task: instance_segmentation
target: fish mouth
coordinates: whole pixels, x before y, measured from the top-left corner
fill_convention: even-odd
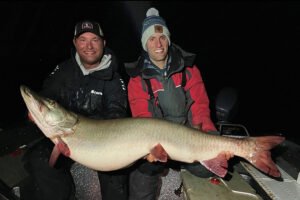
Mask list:
[[[23,98],[28,110],[33,118],[36,120],[35,115],[40,114],[38,115],[42,114],[41,103],[39,100],[34,98],[35,97],[33,91],[31,91],[31,89],[23,85],[21,85],[20,88],[21,94]]]
[[[44,116],[46,112],[45,106],[43,106],[43,104],[41,100],[38,95],[29,88],[26,86],[22,85],[20,86],[21,94],[22,96],[32,119],[37,126],[42,130],[46,129],[45,128],[45,126],[47,126],[44,120]]]
[[[21,94],[23,98],[27,100],[27,99],[31,97],[31,93],[29,88],[23,85],[21,85],[20,88]]]
[[[36,94],[29,88],[27,86],[21,85],[20,88],[21,94],[26,104],[30,102],[31,101],[35,103],[36,104],[39,100],[39,98],[37,98]]]

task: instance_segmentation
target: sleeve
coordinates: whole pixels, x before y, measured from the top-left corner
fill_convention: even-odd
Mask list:
[[[116,71],[113,78],[113,79],[105,82],[103,98],[103,104],[105,116],[106,119],[120,118],[127,117],[129,116],[128,107],[128,103],[126,87],[124,80],[121,77]]]
[[[144,87],[143,89],[142,79],[140,76],[136,76],[138,77],[130,78],[128,86],[128,95],[129,103],[132,115],[132,117],[152,117],[152,113],[149,110],[149,100],[148,102],[149,96],[147,91]]]
[[[209,101],[204,83],[200,72],[198,68],[195,65],[191,68],[186,68],[188,69],[190,74],[191,74],[190,79],[189,78],[185,87],[186,91],[187,91],[194,102],[191,107],[190,111],[191,117],[191,121],[192,125],[196,127],[200,127],[202,130],[207,132],[210,131],[216,131],[214,124],[211,119],[210,114]]]

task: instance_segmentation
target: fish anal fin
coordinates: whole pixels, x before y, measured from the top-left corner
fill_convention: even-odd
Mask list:
[[[227,160],[232,157],[232,153],[231,155],[229,152],[222,152],[218,154],[218,156],[212,159],[208,160],[201,161],[201,164],[207,168],[209,170],[220,177],[225,177],[226,173],[227,175],[227,170],[228,164]]]
[[[153,161],[167,162],[168,156],[167,152],[165,150],[162,146],[161,144],[157,144],[157,145],[153,147],[150,151],[150,155],[148,155],[148,159],[149,157],[151,158],[152,156]]]
[[[67,144],[62,141],[61,138],[56,138],[55,141],[55,145],[52,150],[49,160],[49,166],[52,167],[54,166],[60,154],[62,154],[68,157],[70,156],[70,150],[67,145]]]

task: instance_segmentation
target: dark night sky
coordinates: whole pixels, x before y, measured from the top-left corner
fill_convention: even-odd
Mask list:
[[[227,2],[218,1],[194,2],[183,1],[158,3],[144,2],[83,2],[77,1],[72,3],[60,2],[55,3],[45,2],[36,3],[0,2],[1,10],[5,11],[0,14],[1,24],[0,28],[1,84],[1,113],[0,126],[6,128],[25,118],[25,106],[22,101],[19,90],[20,84],[25,84],[34,89],[39,90],[43,79],[53,70],[56,64],[69,57],[72,45],[73,29],[77,21],[86,18],[99,21],[107,38],[107,43],[119,57],[120,61],[127,62],[135,60],[141,50],[139,33],[146,9],[151,5],[159,9],[161,16],[166,19],[171,35],[171,40],[186,50],[197,54],[197,64],[201,71],[213,109],[216,95],[221,88],[228,86],[236,88],[239,93],[239,110],[234,122],[245,124],[249,130],[251,134],[282,133],[290,139],[294,139],[298,134],[297,125],[298,121],[299,85],[297,69],[299,65],[300,9],[300,2],[292,1],[267,1],[263,2],[251,1],[241,2],[237,1]]]

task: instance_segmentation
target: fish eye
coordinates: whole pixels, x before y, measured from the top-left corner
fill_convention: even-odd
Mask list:
[[[49,99],[49,101],[48,101],[50,106],[55,106],[56,102],[53,100]]]

